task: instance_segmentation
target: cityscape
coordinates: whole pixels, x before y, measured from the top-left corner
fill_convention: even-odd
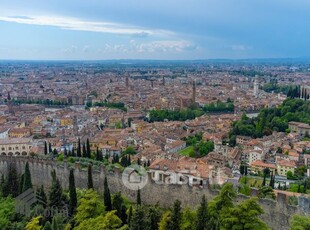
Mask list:
[[[249,22],[256,23],[259,32],[253,32],[251,27],[238,16],[233,15],[226,8],[233,5],[225,0],[226,5],[209,1],[199,6],[207,7],[206,16],[194,1],[183,6],[176,6],[176,1],[152,3],[97,1],[86,3],[66,1],[62,10],[55,7],[61,2],[44,3],[34,0],[25,5],[16,0],[5,4],[0,12],[0,29],[4,32],[0,40],[0,229],[106,230],[188,230],[257,229],[310,230],[310,60],[307,56],[309,48],[303,39],[310,37],[308,31],[300,32],[298,28],[304,25],[303,19],[309,19],[301,0],[281,6],[274,17],[265,12],[268,23],[258,22],[266,2],[253,1],[252,5],[238,0],[232,11],[239,13],[241,8],[246,9]],[[279,28],[273,37],[266,37],[289,9],[294,13],[300,8],[300,18],[290,20],[297,30],[290,33],[288,28]],[[231,24],[219,29],[213,26],[226,24],[231,18]],[[269,5],[276,8],[279,0]],[[289,44],[293,36],[297,44]],[[265,26],[265,35],[258,35]],[[220,18],[218,12],[227,13]],[[197,14],[187,11],[195,9]],[[179,10],[170,14],[171,9]],[[102,17],[100,10],[107,14]]]

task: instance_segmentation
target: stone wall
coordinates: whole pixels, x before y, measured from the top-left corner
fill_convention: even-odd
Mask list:
[[[141,189],[141,194],[142,202],[148,204],[158,204],[163,207],[171,207],[174,201],[177,199],[181,200],[183,206],[196,207],[200,202],[202,196],[204,193],[209,201],[218,194],[218,191],[211,189],[206,185],[196,187],[187,185],[180,185],[156,184],[151,178],[150,172],[148,175],[149,179],[147,185]],[[69,181],[69,168],[66,162],[62,165],[54,161],[37,159],[24,157],[18,157],[0,156],[0,174],[6,174],[8,165],[11,161],[16,164],[18,173],[23,173],[27,160],[29,163],[29,167],[31,172],[33,185],[38,187],[42,185],[47,189],[51,183],[51,172],[54,168],[57,176],[62,184],[63,188],[68,189]],[[299,197],[299,207],[291,206],[286,205],[286,198],[285,194],[281,194],[276,201],[265,199],[258,200],[265,212],[261,217],[272,229],[289,229],[289,219],[293,214],[310,215],[310,199],[307,197]],[[94,188],[103,194],[103,185],[105,176],[107,176],[110,189],[112,193],[120,191],[132,201],[136,201],[136,191],[130,190],[122,183],[121,173],[117,168],[112,172],[107,171],[103,166],[98,170],[93,170],[93,174]],[[78,188],[87,188],[87,169],[81,169],[79,163],[74,164],[75,183]],[[249,197],[242,195],[238,195],[236,202],[241,202]]]

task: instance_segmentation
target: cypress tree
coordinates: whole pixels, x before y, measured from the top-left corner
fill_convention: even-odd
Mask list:
[[[129,207],[127,222],[130,227],[130,225],[132,217],[132,211],[133,213],[132,206]]]
[[[149,224],[145,217],[146,217],[146,211],[144,206],[137,206],[131,218],[130,225],[130,230],[144,230],[149,228]]]
[[[48,151],[47,142],[45,140],[44,145],[44,154],[47,155]]]
[[[117,192],[119,193],[115,193],[112,200],[112,204],[113,210],[115,210],[117,211],[116,214],[122,221],[123,224],[126,224],[127,220],[126,207],[124,203],[124,201],[121,195],[121,192]]]
[[[92,172],[92,167],[90,163],[88,166],[88,189],[93,189],[93,185]]]
[[[128,166],[131,165],[131,157],[129,153],[128,156]]]
[[[200,206],[199,207],[197,211],[197,223],[196,230],[205,230],[208,220],[208,215],[207,202],[205,196],[206,195],[203,195]]]
[[[307,191],[307,180],[305,180],[304,183],[303,193],[305,193],[306,195]]]
[[[22,174],[20,178],[19,185],[19,192],[17,193],[21,194],[23,191],[24,178],[24,174]]]
[[[59,181],[57,177],[56,178],[56,173],[54,169],[51,173],[52,177],[52,183],[49,194],[49,207],[54,207],[52,206],[59,208],[63,206],[65,200],[63,194],[63,190]]]
[[[271,188],[273,185],[273,172],[271,172],[270,180],[269,185]]]
[[[65,147],[64,149],[64,157],[67,157],[68,155],[67,149]]]
[[[47,221],[44,226],[43,230],[52,230],[51,225],[49,221]]]
[[[52,151],[51,143],[49,143],[49,153],[53,152]]]
[[[262,181],[262,186],[266,186],[266,173],[264,173],[263,182]]]
[[[137,194],[137,204],[140,205],[141,205],[141,198],[140,189],[138,189]]]
[[[177,230],[181,230],[181,226],[180,228],[181,222],[182,213],[181,210],[181,202],[178,200],[177,199],[174,203],[174,205],[171,216],[171,222],[168,222],[168,224],[167,228],[170,229]]]
[[[139,165],[141,165],[141,162],[140,158],[138,158],[137,163]]]
[[[108,185],[107,177],[105,177],[104,182],[104,203],[106,207],[106,211],[111,211],[112,209],[111,198],[110,191]]]
[[[18,192],[19,192],[18,187],[19,189],[19,180],[15,163],[9,163],[7,177],[4,184],[3,189],[2,195],[5,197],[9,196],[7,195],[12,195],[12,197],[15,197],[19,195]]]
[[[87,154],[86,146],[84,142],[83,144],[83,152],[82,153],[84,158],[88,157]]]
[[[3,193],[3,191],[5,184],[5,179],[3,174],[1,175],[0,186],[0,194],[1,192],[0,197]],[[21,191],[21,188],[19,188],[20,190],[18,191]]]
[[[37,194],[38,197],[40,201],[38,203],[42,204],[43,208],[46,208],[47,204],[47,197],[45,192],[44,189],[43,185],[40,185],[42,186],[38,189]]]
[[[71,156],[74,157],[76,157],[75,149],[73,147],[72,149]]]
[[[77,206],[77,197],[75,183],[74,173],[73,169],[70,169],[69,180],[69,198],[70,196],[69,205],[69,209],[70,215],[73,215]]]
[[[78,138],[78,142],[77,151],[77,157],[81,157],[81,147],[80,138]]]
[[[301,184],[299,182],[298,187],[298,191],[296,192],[301,193]]]
[[[89,139],[87,137],[86,146],[86,150],[88,159],[89,158],[91,158],[91,152]]]

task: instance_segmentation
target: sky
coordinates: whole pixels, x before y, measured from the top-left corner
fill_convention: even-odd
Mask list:
[[[231,59],[260,58],[297,58],[310,56],[310,0],[8,0],[0,0],[0,59],[35,60],[89,60],[134,59],[187,60],[224,58]]]

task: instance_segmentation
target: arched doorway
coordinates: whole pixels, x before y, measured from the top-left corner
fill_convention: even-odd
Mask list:
[[[1,155],[6,156],[6,153],[4,152],[2,152]]]
[[[27,152],[23,151],[22,154],[23,156],[27,155]]]
[[[11,152],[9,152],[8,155],[11,156],[14,154]]]
[[[19,156],[20,154],[20,152],[14,152],[16,153],[14,154]]]

